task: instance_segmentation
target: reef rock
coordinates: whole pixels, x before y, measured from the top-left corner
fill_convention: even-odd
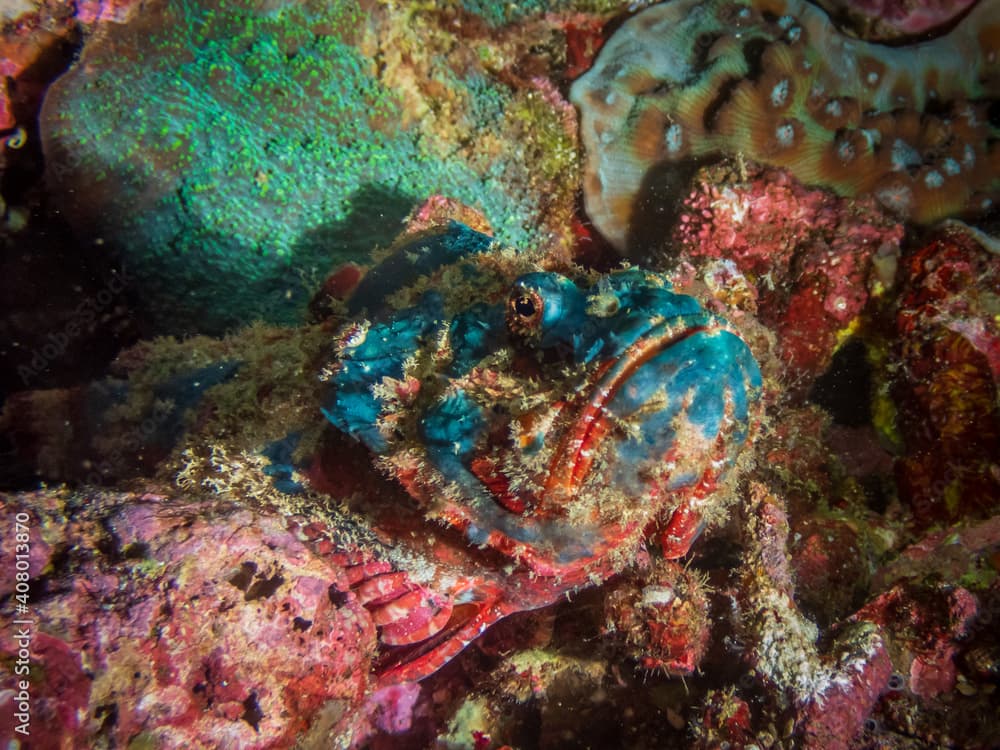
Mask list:
[[[900,497],[911,506],[919,527],[994,516],[1000,509],[1000,325],[997,320],[1000,309],[1000,256],[988,252],[966,233],[955,230],[941,233],[907,258],[901,269],[902,287],[895,312],[895,352],[900,365],[888,373],[880,427],[903,449],[895,468]]]
[[[6,623],[17,619],[29,634],[26,647],[12,626],[0,634],[0,656],[13,666],[23,648],[30,668],[30,739],[33,747],[154,746],[160,748],[225,747],[263,748],[290,747],[297,738],[327,745],[336,738],[343,748],[372,732],[363,709],[370,690],[369,666],[374,653],[375,627],[365,610],[353,598],[334,605],[335,592],[347,586],[341,567],[308,551],[279,515],[239,509],[228,503],[147,494],[44,492],[2,497],[5,509],[0,528],[12,543],[23,531],[29,551],[25,599],[13,590],[0,609]],[[11,707],[18,690],[18,672],[6,669],[0,680],[0,738],[15,740]],[[0,558],[5,570],[15,570],[14,544],[4,546]]]
[[[734,268],[755,281],[755,306],[758,317],[777,334],[782,362],[794,375],[806,375],[805,385],[827,368],[834,353],[857,324],[873,297],[881,296],[892,283],[891,272],[904,237],[904,228],[871,199],[852,201],[831,195],[828,191],[806,188],[785,170],[751,167],[738,170],[726,162],[699,170],[692,181],[690,192],[679,205],[679,219],[670,237],[670,251],[680,261],[702,266],[707,258]],[[732,282],[716,284],[731,289]]]

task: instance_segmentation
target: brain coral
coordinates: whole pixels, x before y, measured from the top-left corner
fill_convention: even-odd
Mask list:
[[[574,83],[570,98],[580,108],[582,139],[587,153],[584,186],[587,210],[597,227],[621,250],[628,249],[629,238],[663,189],[662,180],[699,157],[738,153],[765,164],[789,168],[802,182],[826,187],[848,197],[872,192],[884,206],[915,222],[927,223],[952,214],[987,210],[1000,189],[1000,0],[983,0],[953,31],[937,39],[906,47],[887,47],[839,35],[824,12],[800,0],[763,0],[751,4],[730,0],[676,0],[644,10],[623,24],[608,40],[591,70]]]

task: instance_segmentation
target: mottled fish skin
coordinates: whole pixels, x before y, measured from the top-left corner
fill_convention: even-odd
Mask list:
[[[399,672],[410,679],[437,668],[480,630],[508,613],[546,605],[569,591],[604,580],[642,554],[650,528],[661,527],[664,557],[683,556],[703,525],[703,509],[748,440],[758,409],[763,378],[749,347],[725,320],[704,310],[695,298],[675,293],[664,274],[633,268],[601,275],[570,267],[554,270],[545,259],[499,247],[489,237],[454,223],[402,245],[358,286],[363,301],[350,306],[357,316],[342,329],[326,374],[331,389],[322,412],[337,429],[366,445],[380,469],[406,487],[432,528],[450,528],[458,544],[498,553],[508,560],[506,577],[483,569],[478,589],[466,568],[461,589],[451,592],[451,600],[479,602],[479,614],[463,625],[452,623],[443,632],[456,632]],[[429,593],[453,585],[425,579]],[[445,617],[417,619],[443,629]],[[417,590],[407,581],[399,591]],[[419,637],[431,636],[425,623]]]
[[[419,458],[423,475],[417,483],[439,491],[427,509],[432,516],[440,509],[467,532],[470,543],[484,543],[491,529],[524,544],[544,547],[551,556],[576,560],[593,552],[586,544],[568,542],[618,520],[601,509],[598,494],[621,493],[637,499],[651,492],[672,491],[698,480],[703,468],[676,444],[682,435],[711,447],[722,437],[727,445],[725,461],[731,461],[746,438],[762,377],[748,346],[720,318],[705,312],[694,298],[674,293],[664,275],[633,268],[597,277],[573,277],[510,262],[510,279],[494,279],[481,299],[468,293],[483,287],[475,274],[500,274],[502,266],[482,263],[494,250],[491,239],[455,222],[440,233],[406,244],[369,275],[398,296],[406,278],[448,278],[445,284],[428,283],[407,305],[390,312],[376,299],[372,286],[363,284],[364,308],[385,310],[377,318],[351,323],[342,334],[331,380],[331,396],[323,414],[339,429],[366,444],[391,469],[395,457]],[[593,512],[576,516],[568,510],[577,503],[594,505]],[[483,463],[491,463],[494,482],[482,480]],[[573,468],[563,466],[573,450],[580,454]],[[680,469],[664,470],[664,457]],[[459,505],[458,519],[446,506]],[[443,267],[456,272],[442,277]]]

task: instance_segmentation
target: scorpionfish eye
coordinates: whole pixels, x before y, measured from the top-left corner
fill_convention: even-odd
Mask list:
[[[518,336],[529,337],[538,333],[541,325],[544,309],[544,301],[539,293],[535,290],[520,289],[515,287],[509,296],[507,310],[507,325],[511,332]]]
[[[586,318],[584,299],[580,290],[572,280],[555,273],[536,272],[523,275],[515,281],[508,296],[506,311],[506,324],[512,335],[544,348],[569,341],[574,331]]]

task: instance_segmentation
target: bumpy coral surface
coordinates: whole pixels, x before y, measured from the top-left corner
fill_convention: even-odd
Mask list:
[[[990,106],[1000,87],[1000,61],[997,56],[1000,25],[997,0],[983,0],[949,35],[909,47],[889,48],[841,36],[821,10],[797,0],[758,3],[682,0],[648,8],[623,24],[605,44],[593,68],[573,84],[572,100],[581,110],[582,138],[587,152],[584,185],[588,213],[602,233],[619,249],[625,250],[640,223],[655,222],[664,180],[690,159],[724,153],[740,153],[759,162],[788,168],[804,183],[825,186],[843,195],[871,194],[899,215],[920,222],[931,222],[946,215],[989,208],[1000,185],[1000,148]]]
[[[892,271],[883,272],[881,267],[899,256],[904,228],[870,199],[851,202],[823,190],[805,187],[786,171],[747,166],[741,170],[726,162],[700,170],[692,181],[692,188],[681,204],[668,251],[680,261],[699,265],[709,258],[731,266],[755,282],[753,307],[759,317],[777,333],[779,352],[791,375],[813,378],[827,368],[833,354],[856,324],[871,298],[880,296],[892,281]]]
[[[343,747],[371,732],[363,707],[369,692],[369,669],[374,647],[374,625],[362,607],[351,599],[334,604],[336,590],[347,587],[345,571],[330,560],[310,554],[278,515],[248,511],[220,501],[188,501],[181,497],[103,493],[41,493],[2,496],[4,512],[0,525],[6,538],[15,539],[15,518],[29,533],[32,603],[15,616],[13,597],[6,597],[2,611],[5,620],[29,620],[31,664],[31,747],[279,748],[304,738],[323,745],[336,739]],[[0,680],[0,737],[14,741],[12,702],[19,677],[6,668]],[[13,665],[20,648],[10,627],[0,635],[0,659]],[[13,545],[4,545],[0,563],[14,570]]]
[[[251,319],[299,323],[307,299],[333,263],[365,258],[375,244],[389,244],[411,207],[432,193],[447,192],[486,213],[497,235],[524,246],[550,243],[554,228],[568,216],[574,184],[575,132],[571,107],[552,108],[556,89],[530,77],[503,83],[495,73],[523,53],[484,38],[459,46],[436,25],[449,20],[384,6],[365,9],[353,1],[258,3],[222,6],[214,2],[149,2],[127,25],[110,24],[86,43],[79,62],[49,90],[41,121],[50,184],[59,191],[79,233],[122,251],[134,274],[141,301],[161,330],[220,331]],[[539,190],[536,181],[557,176],[566,181],[561,190]]]

